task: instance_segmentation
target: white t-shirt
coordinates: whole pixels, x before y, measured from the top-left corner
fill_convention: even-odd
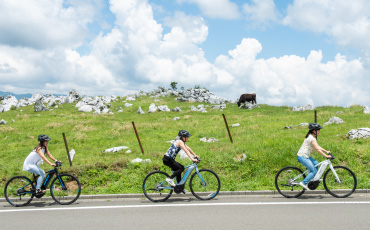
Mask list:
[[[43,162],[43,161],[39,154],[34,150],[28,155],[24,162],[23,167],[23,171],[26,171],[33,167],[33,166],[42,164]],[[45,152],[45,149],[42,149],[42,153],[44,156]]]
[[[312,144],[312,141],[316,141],[316,138],[314,136],[310,135],[304,140],[304,141],[297,154],[297,156],[302,156],[308,158],[309,158],[311,153],[315,150]]]

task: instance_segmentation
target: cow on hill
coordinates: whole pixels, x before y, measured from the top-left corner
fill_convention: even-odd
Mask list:
[[[239,101],[237,102],[238,106],[239,108],[241,104],[246,102],[250,102],[256,104],[257,104],[256,99],[256,94],[254,93],[252,94],[242,94],[240,97]]]

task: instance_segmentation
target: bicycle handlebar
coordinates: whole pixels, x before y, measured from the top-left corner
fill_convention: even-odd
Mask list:
[[[335,159],[335,157],[333,156],[331,152],[329,152],[328,155],[329,155],[333,158],[330,159]],[[329,158],[328,157],[328,159],[329,159]]]
[[[62,162],[58,161],[55,163],[55,167],[61,167],[62,166]]]

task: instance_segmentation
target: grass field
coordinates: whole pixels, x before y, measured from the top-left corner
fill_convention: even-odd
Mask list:
[[[154,98],[142,97],[133,102],[133,107],[124,108],[123,98],[110,104],[114,115],[100,115],[78,112],[75,103],[61,105],[52,111],[35,113],[32,106],[20,108],[0,114],[0,119],[8,121],[8,125],[0,125],[0,186],[4,188],[6,181],[16,175],[31,175],[22,171],[23,161],[37,144],[37,135],[48,134],[52,139],[49,144],[50,151],[58,159],[64,162],[62,171],[77,175],[83,186],[83,194],[142,193],[141,186],[146,174],[154,170],[163,170],[170,174],[170,169],[162,164],[162,156],[170,145],[167,141],[174,139],[179,129],[188,129],[193,135],[187,144],[203,159],[198,167],[213,169],[220,177],[223,191],[274,189],[274,176],[280,168],[290,165],[302,167],[296,160],[296,154],[304,139],[308,127],[297,127],[297,129],[283,129],[289,125],[296,125],[306,122],[313,122],[314,111],[294,112],[285,106],[279,107],[264,105],[251,111],[239,109],[236,105],[230,104],[222,111],[207,108],[207,113],[194,112],[189,109],[191,105],[196,106],[201,103],[178,102],[172,97],[162,97],[156,105],[168,105],[170,109],[179,106],[183,112],[165,112],[147,113],[149,105],[154,102]],[[348,108],[328,106],[318,108],[318,123],[323,124],[333,116],[337,116],[344,120],[344,124],[332,124],[325,127],[318,138],[319,144],[324,148],[332,151],[335,156],[334,165],[345,165],[352,169],[357,175],[359,189],[370,188],[370,139],[348,140],[345,135],[352,129],[370,126],[370,116],[363,113],[361,105]],[[66,135],[70,149],[77,150],[72,168],[69,165],[62,135],[63,131]],[[128,146],[132,152],[126,155],[125,151],[113,153],[102,153],[106,149],[123,145]],[[141,153],[132,125],[134,120],[142,142],[145,154]],[[230,143],[222,115],[226,115],[234,141]],[[134,164],[129,162],[138,157],[144,159],[150,159],[152,163]],[[220,140],[214,143],[205,143],[198,140],[204,137],[213,137]],[[246,161],[237,162],[233,159],[243,154],[247,156]],[[140,105],[146,114],[138,115],[136,112]],[[188,159],[177,159],[184,165],[191,164]],[[324,159],[317,153],[313,153],[313,157],[320,161]],[[41,167],[46,171],[51,167],[44,163]],[[125,112],[117,113],[118,108],[123,107]],[[176,116],[181,117],[178,121],[171,120]],[[239,128],[230,126],[239,122]],[[3,189],[0,189],[0,196],[3,196]],[[318,189],[324,189],[321,184]],[[335,113],[343,110],[342,114]],[[15,123],[10,122],[14,119]]]

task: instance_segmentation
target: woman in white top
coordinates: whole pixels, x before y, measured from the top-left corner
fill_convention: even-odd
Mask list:
[[[312,179],[313,179],[317,172],[317,167],[314,166],[318,164],[319,163],[315,159],[310,156],[313,151],[315,150],[321,155],[327,158],[331,158],[331,155],[326,155],[331,153],[329,152],[331,151],[326,150],[319,146],[317,142],[317,138],[320,132],[320,129],[324,129],[319,124],[315,123],[310,123],[309,126],[309,130],[303,143],[297,154],[297,157],[298,161],[310,171],[303,181],[298,184],[304,188],[304,189],[309,190],[307,186],[308,182]]]
[[[45,172],[38,166],[44,162],[45,161],[52,166],[55,166],[55,164],[50,162],[45,156],[45,152],[54,162],[58,161],[52,156],[47,147],[48,143],[51,139],[48,135],[39,135],[38,137],[39,145],[37,145],[33,151],[29,154],[24,162],[23,167],[23,171],[27,171],[34,174],[39,175],[37,182],[36,189],[36,193],[38,194],[46,192],[44,191],[46,190],[41,190],[41,185],[43,180],[45,176]]]

